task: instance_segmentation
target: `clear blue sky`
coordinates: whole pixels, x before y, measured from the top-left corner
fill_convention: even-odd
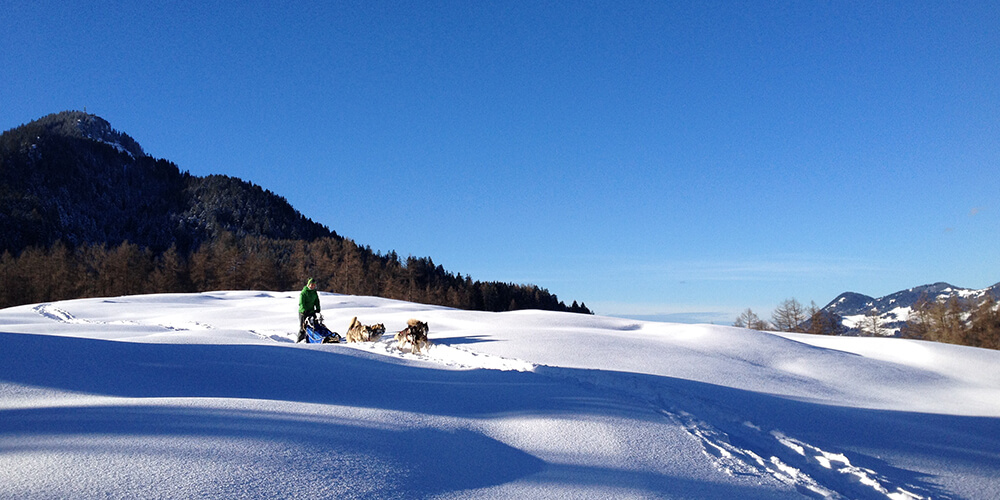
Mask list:
[[[133,137],[153,156],[167,158],[195,175],[226,174],[252,181],[284,197],[307,216],[372,249],[432,258],[446,268],[478,279],[538,284],[566,301],[581,300],[598,313],[731,323],[742,308],[753,307],[763,318],[786,297],[823,305],[845,290],[878,296],[938,280],[976,289],[1000,282],[1000,5],[993,1],[529,2],[275,2],[267,7],[239,2],[67,2],[5,0],[0,8],[0,128],[6,130],[53,112],[85,108]]]

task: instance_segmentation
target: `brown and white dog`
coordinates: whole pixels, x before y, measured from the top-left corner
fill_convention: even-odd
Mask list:
[[[410,344],[410,352],[419,354],[422,349],[429,347],[428,333],[429,329],[427,323],[413,319],[407,321],[408,327],[396,334],[395,339],[397,342],[397,348],[403,350],[404,344]]]
[[[379,324],[368,326],[362,325],[358,320],[356,316],[352,320],[346,333],[346,341],[350,343],[355,342],[365,342],[378,340],[385,333],[385,328],[383,324]]]

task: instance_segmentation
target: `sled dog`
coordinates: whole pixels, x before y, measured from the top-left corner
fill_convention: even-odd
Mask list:
[[[403,350],[404,344],[410,344],[410,352],[419,354],[421,350],[427,348],[430,344],[428,337],[429,328],[427,323],[413,319],[407,321],[408,327],[396,334],[395,339],[397,342],[397,348]]]

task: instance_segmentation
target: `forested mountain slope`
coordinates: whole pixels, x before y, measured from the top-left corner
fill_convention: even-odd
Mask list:
[[[226,231],[242,236],[255,235],[279,239],[312,239],[336,235],[327,228],[306,218],[291,207],[285,199],[248,182],[224,176],[197,177],[182,171],[172,162],[147,156],[136,142],[127,135],[113,130],[106,120],[80,112],[64,112],[48,116],[4,133],[0,141],[0,251],[19,252],[30,245],[47,247],[60,240],[72,246],[84,243],[103,243],[117,245],[126,241],[161,252],[175,243],[181,251],[188,251]]]
[[[530,308],[590,313],[584,304],[568,306],[538,286],[476,281],[445,270],[429,257],[402,259],[393,251],[383,256],[298,213],[284,198],[250,182],[222,175],[193,176],[168,160],[150,158],[133,138],[116,130],[102,118],[74,110],[50,115],[0,134],[0,307],[77,297],[160,292],[187,292],[226,289],[286,290],[300,287],[306,277],[316,277],[326,290],[410,300],[468,309],[499,311]]]

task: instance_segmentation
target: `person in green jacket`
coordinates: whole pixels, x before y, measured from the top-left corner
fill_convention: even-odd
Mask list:
[[[313,317],[320,312],[320,303],[318,294],[316,290],[316,284],[314,278],[309,278],[305,286],[300,293],[299,302],[299,321],[300,327],[297,342],[302,342],[306,340],[306,335],[304,323],[306,318]]]

